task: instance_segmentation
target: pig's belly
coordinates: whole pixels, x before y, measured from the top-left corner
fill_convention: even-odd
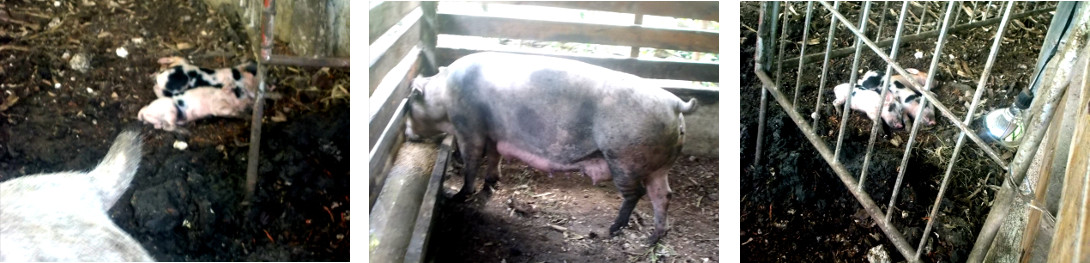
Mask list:
[[[592,179],[592,183],[596,184],[601,181],[606,181],[611,180],[611,175],[607,164],[604,158],[600,157],[585,159],[575,162],[558,161],[545,156],[541,156],[522,149],[510,143],[504,142],[497,142],[497,151],[503,156],[516,158],[537,169],[547,172],[562,172],[581,171]]]

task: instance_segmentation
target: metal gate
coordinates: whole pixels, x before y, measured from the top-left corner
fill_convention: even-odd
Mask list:
[[[902,2],[895,31],[892,38],[879,41],[867,38],[872,2],[862,3],[860,21],[854,23],[838,10],[841,2],[811,1],[807,3],[805,23],[799,57],[786,60],[782,43],[787,43],[787,34],[780,32],[779,39],[775,39],[778,30],[787,31],[789,21],[784,15],[783,24],[779,25],[780,4],[775,2],[762,4],[756,52],[755,72],[763,86],[760,104],[755,164],[760,162],[767,98],[769,93],[793,121],[896,248],[907,260],[918,262],[939,210],[959,154],[967,139],[982,150],[994,163],[1003,168],[1007,175],[1003,185],[1020,185],[1044,133],[1045,128],[1030,128],[1013,159],[1005,160],[988,144],[968,127],[979,104],[1008,24],[1010,20],[1057,10],[1054,5],[1025,3],[1028,11],[1018,14],[1012,14],[1014,2],[1005,2],[1001,17],[952,26],[952,17],[960,14],[957,2],[947,2],[938,32],[919,32],[927,16],[920,16],[915,35],[904,35],[909,1]],[[937,37],[926,83],[918,83],[910,77],[910,88],[921,93],[923,105],[931,104],[942,116],[960,130],[953,152],[948,161],[939,190],[930,211],[926,226],[919,241],[913,245],[890,221],[903,181],[906,166],[915,142],[921,118],[916,118],[907,141],[887,208],[883,211],[863,188],[879,126],[878,120],[873,122],[860,174],[856,176],[849,172],[841,161],[841,152],[846,124],[851,110],[846,108],[841,112],[839,130],[834,147],[830,147],[816,132],[822,123],[817,113],[823,103],[822,94],[826,89],[826,79],[830,56],[840,56],[855,52],[849,78],[853,83],[857,78],[860,54],[867,48],[887,63],[884,76],[887,80],[894,71],[905,76],[911,75],[895,59],[902,41],[911,41]],[[999,23],[985,65],[965,116],[957,116],[930,91],[922,88],[933,83],[948,31]],[[798,71],[802,72],[804,63],[817,59],[822,53],[805,54],[814,5],[826,9],[832,16],[828,32],[816,105],[813,114],[801,114],[797,106],[802,73],[797,75],[792,97],[780,90],[783,63],[798,63]],[[978,262],[982,260],[987,246],[995,236],[995,228],[989,229],[989,225],[1001,221],[1006,213],[991,213],[978,237],[969,261]],[[1040,97],[1045,104],[1036,122],[1028,123],[1027,127],[1047,127],[1065,85],[1055,85]],[[855,36],[854,47],[837,50],[833,49],[834,35],[840,26],[848,30]],[[879,29],[874,38],[882,39],[881,25],[885,24],[884,14],[879,20]],[[992,209],[1004,206],[1001,192]],[[880,97],[884,98],[889,89],[883,86]],[[849,95],[845,107],[852,104]],[[888,53],[881,46],[892,47]],[[774,64],[776,73],[770,75]],[[925,107],[919,107],[918,116]]]

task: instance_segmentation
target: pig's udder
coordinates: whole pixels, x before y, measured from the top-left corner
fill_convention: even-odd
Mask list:
[[[497,142],[497,150],[502,156],[517,158],[533,168],[541,170],[548,173],[557,172],[562,172],[581,171],[592,179],[592,183],[596,185],[601,181],[607,181],[612,179],[607,163],[604,158],[591,158],[575,163],[570,163],[558,162],[529,152],[521,149],[507,142]]]

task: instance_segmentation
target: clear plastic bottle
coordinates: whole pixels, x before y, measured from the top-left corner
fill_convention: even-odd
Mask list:
[[[1023,92],[1018,95],[1015,104],[1005,109],[997,110],[991,112],[986,115],[984,119],[985,133],[1001,145],[1010,148],[1017,147],[1021,142],[1025,125],[1025,112],[1032,100],[1033,96]]]

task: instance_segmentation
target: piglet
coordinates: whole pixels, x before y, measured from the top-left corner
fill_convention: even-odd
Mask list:
[[[138,116],[140,120],[152,125],[156,128],[171,131],[175,130],[177,126],[193,121],[211,116],[222,117],[244,117],[244,113],[253,100],[245,97],[239,98],[232,93],[218,88],[208,87],[200,87],[188,90],[179,96],[171,98],[159,98],[141,110]]]
[[[903,128],[902,113],[902,105],[891,96],[887,96],[885,100],[882,99],[877,91],[865,89],[860,85],[856,85],[854,89],[850,83],[845,83],[834,87],[834,92],[835,96],[834,105],[838,108],[846,102],[848,95],[852,96],[851,101],[851,109],[857,110],[866,113],[871,120],[878,121],[879,117],[883,120],[885,124],[894,129],[899,129]],[[881,112],[878,111],[881,106]]]
[[[200,87],[216,87],[234,93],[236,97],[254,97],[256,86],[255,78],[256,70],[256,65],[249,63],[227,68],[212,69],[199,67],[191,64],[182,57],[163,57],[158,61],[165,69],[155,75],[156,84],[153,89],[158,98],[178,96],[188,90]]]

